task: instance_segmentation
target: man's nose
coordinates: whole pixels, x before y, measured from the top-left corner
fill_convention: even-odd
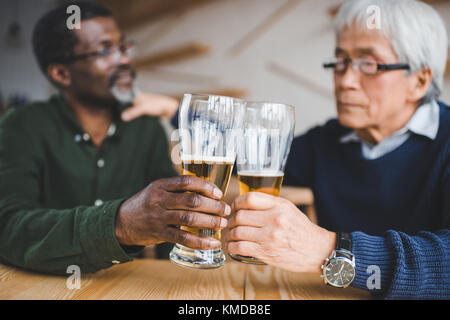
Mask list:
[[[345,89],[356,89],[360,87],[361,73],[357,70],[357,66],[352,63],[350,63],[347,67],[344,73],[335,76],[335,81],[338,87]]]
[[[119,64],[124,65],[129,65],[131,63],[132,59],[132,57],[125,52],[119,51],[120,56],[119,59]]]

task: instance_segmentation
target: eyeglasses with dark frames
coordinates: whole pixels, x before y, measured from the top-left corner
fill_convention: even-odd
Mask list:
[[[63,61],[67,63],[87,59],[92,57],[107,58],[113,56],[120,59],[120,55],[125,54],[132,57],[134,54],[135,47],[135,43],[130,40],[126,40],[128,41],[124,41],[118,45],[92,52],[90,52],[78,55],[71,55]]]
[[[362,74],[367,75],[376,75],[380,71],[403,70],[410,70],[410,65],[406,63],[384,64],[377,63],[376,61],[365,59],[358,58],[354,59],[349,58],[341,59],[338,58],[333,61],[323,64],[324,69],[333,69],[336,74],[345,74],[350,63],[352,64],[353,70],[358,71]]]

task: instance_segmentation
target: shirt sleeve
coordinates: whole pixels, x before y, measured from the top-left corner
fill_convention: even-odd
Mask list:
[[[0,125],[0,262],[6,263],[36,271],[55,274],[66,274],[67,268],[71,265],[78,265],[82,273],[91,273],[111,266],[120,262],[132,261],[132,258],[119,244],[115,236],[114,229],[116,216],[119,206],[126,199],[119,199],[106,202],[100,206],[80,206],[68,209],[44,208],[40,202],[40,180],[42,163],[44,159],[33,140],[33,136],[26,131],[26,126],[19,127],[15,122],[3,121]]]

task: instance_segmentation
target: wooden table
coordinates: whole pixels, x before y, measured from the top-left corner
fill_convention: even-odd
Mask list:
[[[79,289],[69,289],[66,284],[70,274],[66,277],[46,275],[24,271],[10,266],[0,265],[0,299],[25,300],[35,299],[52,300],[60,299],[75,300],[98,300],[102,299],[111,300],[282,300],[305,299],[369,299],[369,293],[351,287],[344,289],[333,288],[325,285],[317,274],[298,274],[284,271],[267,266],[247,265],[232,261],[228,261],[223,268],[211,270],[199,270],[180,267],[166,260],[138,259],[131,262],[120,264],[93,274],[81,274],[81,285]]]

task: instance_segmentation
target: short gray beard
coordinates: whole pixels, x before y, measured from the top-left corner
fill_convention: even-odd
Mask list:
[[[131,90],[123,90],[119,89],[116,85],[111,86],[111,91],[116,100],[120,103],[125,104],[129,104],[133,102],[135,98],[139,93],[140,92],[136,85],[134,83]]]

